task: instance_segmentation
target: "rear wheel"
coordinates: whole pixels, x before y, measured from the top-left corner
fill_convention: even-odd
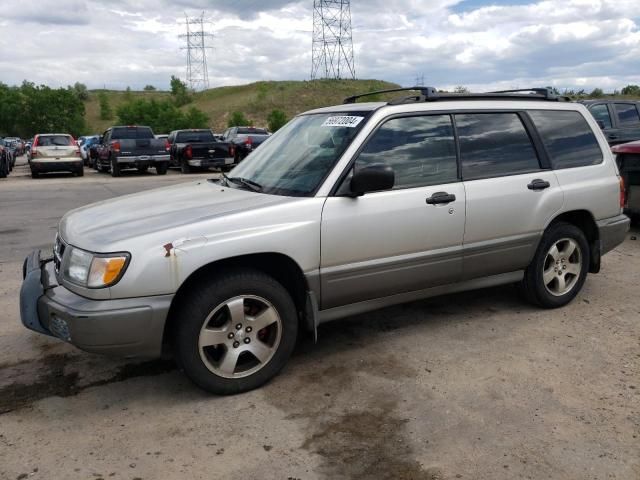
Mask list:
[[[191,172],[191,168],[187,161],[186,160],[182,160],[181,163],[181,171],[183,174],[187,174]]]
[[[77,176],[80,177],[84,176],[84,168],[81,166],[76,172]]]
[[[160,162],[162,163],[157,163],[155,167],[158,175],[164,175],[167,173],[168,167],[168,163],[166,162]]]
[[[35,171],[32,170],[31,173],[31,177],[35,179],[39,177],[39,173]]]
[[[121,173],[120,168],[120,166],[116,159],[111,159],[111,176],[114,177],[120,177]]]
[[[537,305],[547,308],[556,308],[568,304],[580,291],[585,281],[589,267],[590,249],[584,233],[574,225],[562,222],[551,225],[544,234],[533,260],[527,269],[522,284],[523,292],[529,301]]]
[[[292,300],[286,289],[273,278],[257,270],[230,270],[201,285],[180,301],[175,319],[179,319],[175,337],[177,357],[187,376],[202,389],[219,394],[232,394],[247,391],[261,386],[273,377],[283,368],[291,354],[296,342],[298,325],[296,309]]]
[[[8,163],[6,159],[7,158],[0,158],[0,178],[6,178],[9,172]]]

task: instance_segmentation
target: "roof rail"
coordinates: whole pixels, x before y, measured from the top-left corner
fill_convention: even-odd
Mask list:
[[[383,90],[365,93],[348,97],[344,99],[344,104],[353,104],[360,98],[373,95],[406,91],[419,91],[420,95],[413,95],[406,97],[400,97],[387,103],[393,105],[408,103],[461,100],[530,100],[553,101],[572,101],[569,97],[557,95],[550,88],[536,88],[520,89],[496,91],[483,93],[457,93],[439,92],[435,87],[407,87],[402,88]]]
[[[399,88],[374,91],[362,94],[355,95],[348,97],[344,99],[343,104],[351,104],[356,103],[357,99],[365,97],[370,96],[381,94],[392,93],[406,91],[420,91],[423,97],[432,97],[438,95],[437,90],[433,87],[406,87],[402,88]]]

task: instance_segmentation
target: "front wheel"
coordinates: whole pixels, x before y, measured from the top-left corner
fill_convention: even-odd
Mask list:
[[[586,279],[589,267],[590,254],[589,245],[583,232],[576,226],[566,223],[556,223],[548,228],[542,238],[533,260],[526,270],[522,285],[523,292],[529,301],[545,308],[555,308],[563,306],[571,302],[580,291]]]
[[[226,272],[203,284],[183,298],[176,313],[176,333],[175,342],[178,359],[187,376],[203,389],[216,394],[235,394],[259,387],[276,375],[285,365],[295,347],[298,325],[296,308],[286,289],[273,278],[259,271],[240,269]]]

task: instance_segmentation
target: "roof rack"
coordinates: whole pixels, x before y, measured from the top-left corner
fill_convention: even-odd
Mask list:
[[[408,87],[402,88],[383,90],[365,93],[348,97],[344,99],[344,104],[351,104],[356,103],[357,99],[368,96],[405,91],[419,91],[420,95],[413,95],[406,97],[401,97],[388,102],[389,105],[394,105],[408,103],[461,100],[527,100],[550,101],[572,101],[569,97],[557,95],[550,88],[536,88],[520,89],[496,91],[483,93],[449,93],[439,92],[435,87]]]

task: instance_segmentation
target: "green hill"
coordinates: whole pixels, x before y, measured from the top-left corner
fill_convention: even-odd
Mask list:
[[[277,109],[284,111],[288,118],[309,109],[341,103],[344,98],[353,94],[398,87],[396,84],[377,80],[317,80],[315,81],[264,81],[245,85],[215,88],[193,94],[193,102],[182,108],[194,106],[203,111],[209,116],[211,127],[217,132],[223,131],[227,126],[228,118],[233,111],[240,111],[256,126],[267,126],[267,117],[272,110]],[[117,120],[115,113],[118,106],[132,98],[162,99],[171,97],[168,92],[153,91],[149,92],[104,91],[115,115],[112,120],[100,120],[98,94],[103,91],[91,91],[85,106],[86,111],[85,118],[90,132],[102,132]]]

